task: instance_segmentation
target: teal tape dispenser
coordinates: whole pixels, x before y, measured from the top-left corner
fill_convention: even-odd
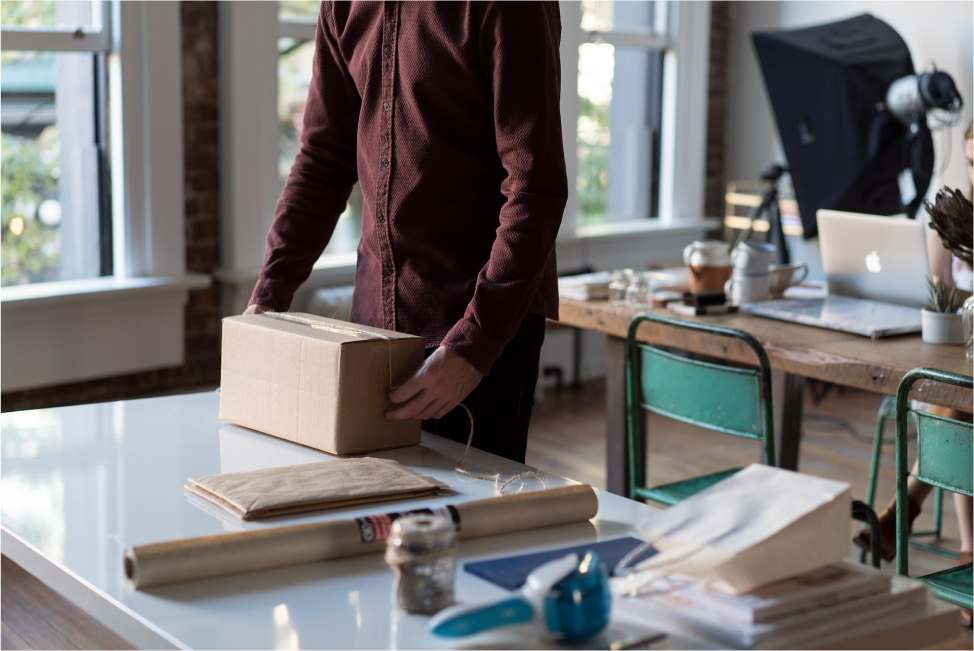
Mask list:
[[[519,593],[496,602],[479,605],[457,605],[444,610],[431,619],[429,627],[433,634],[444,637],[464,637],[497,627],[535,623],[545,636],[568,642],[587,639],[597,634],[608,625],[611,603],[607,569],[595,552],[588,552],[583,558],[574,553],[538,566],[529,576]]]

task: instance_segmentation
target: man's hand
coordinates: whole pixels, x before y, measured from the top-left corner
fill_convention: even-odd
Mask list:
[[[454,408],[476,388],[483,376],[477,369],[453,350],[441,346],[431,356],[427,358],[421,368],[407,381],[390,392],[390,398],[393,403],[402,405],[387,412],[387,418],[396,420],[441,418]]]
[[[254,314],[261,314],[265,312],[273,312],[273,310],[265,305],[257,304],[250,304],[247,308],[243,314],[247,315]]]

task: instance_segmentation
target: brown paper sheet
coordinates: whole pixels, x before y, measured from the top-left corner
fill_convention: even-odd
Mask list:
[[[244,520],[251,520],[331,508],[336,508],[403,499],[412,499],[446,493],[449,487],[431,477],[421,474],[390,459],[365,457],[227,473],[189,479],[188,490]]]
[[[381,515],[357,519],[346,519],[208,536],[132,547],[125,554],[125,573],[137,589],[187,581],[385,551],[384,539],[393,518]],[[458,538],[462,540],[491,535],[531,530],[586,521],[594,517],[598,510],[598,499],[591,485],[572,485],[541,491],[529,492],[456,504],[446,508],[458,524]]]

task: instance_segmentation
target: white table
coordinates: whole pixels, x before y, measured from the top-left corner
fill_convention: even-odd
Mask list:
[[[218,394],[208,393],[2,414],[2,430],[2,550],[8,557],[135,645],[145,648],[362,648],[437,648],[473,644],[490,648],[538,646],[546,643],[524,629],[498,632],[466,640],[443,640],[426,633],[426,617],[406,615],[394,607],[390,573],[379,554],[135,591],[125,582],[122,553],[128,546],[212,534],[440,505],[491,496],[494,484],[462,476],[452,470],[463,446],[426,433],[420,446],[378,453],[452,485],[456,496],[332,511],[322,515],[280,518],[271,523],[245,523],[183,490],[186,477],[327,460],[332,456],[228,424],[218,419]],[[633,533],[632,525],[653,517],[652,507],[599,491],[599,517],[588,523],[462,542],[460,562],[616,538]],[[458,570],[457,596],[460,601],[484,601],[505,593],[498,587]],[[651,630],[651,625],[619,615],[599,638],[585,643],[585,648],[605,647],[613,640]],[[525,471],[526,467],[474,450],[464,465],[482,473]],[[707,648],[712,645],[670,629],[667,648]],[[925,618],[941,616],[952,609],[931,600]],[[570,481],[541,472],[550,488]]]

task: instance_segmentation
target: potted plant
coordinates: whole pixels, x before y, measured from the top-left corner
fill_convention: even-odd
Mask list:
[[[961,303],[960,297],[956,289],[952,287],[948,290],[943,276],[938,275],[935,279],[928,279],[929,294],[927,302],[922,311],[922,340],[927,343],[955,345],[964,343],[962,320],[961,315],[957,313]]]

